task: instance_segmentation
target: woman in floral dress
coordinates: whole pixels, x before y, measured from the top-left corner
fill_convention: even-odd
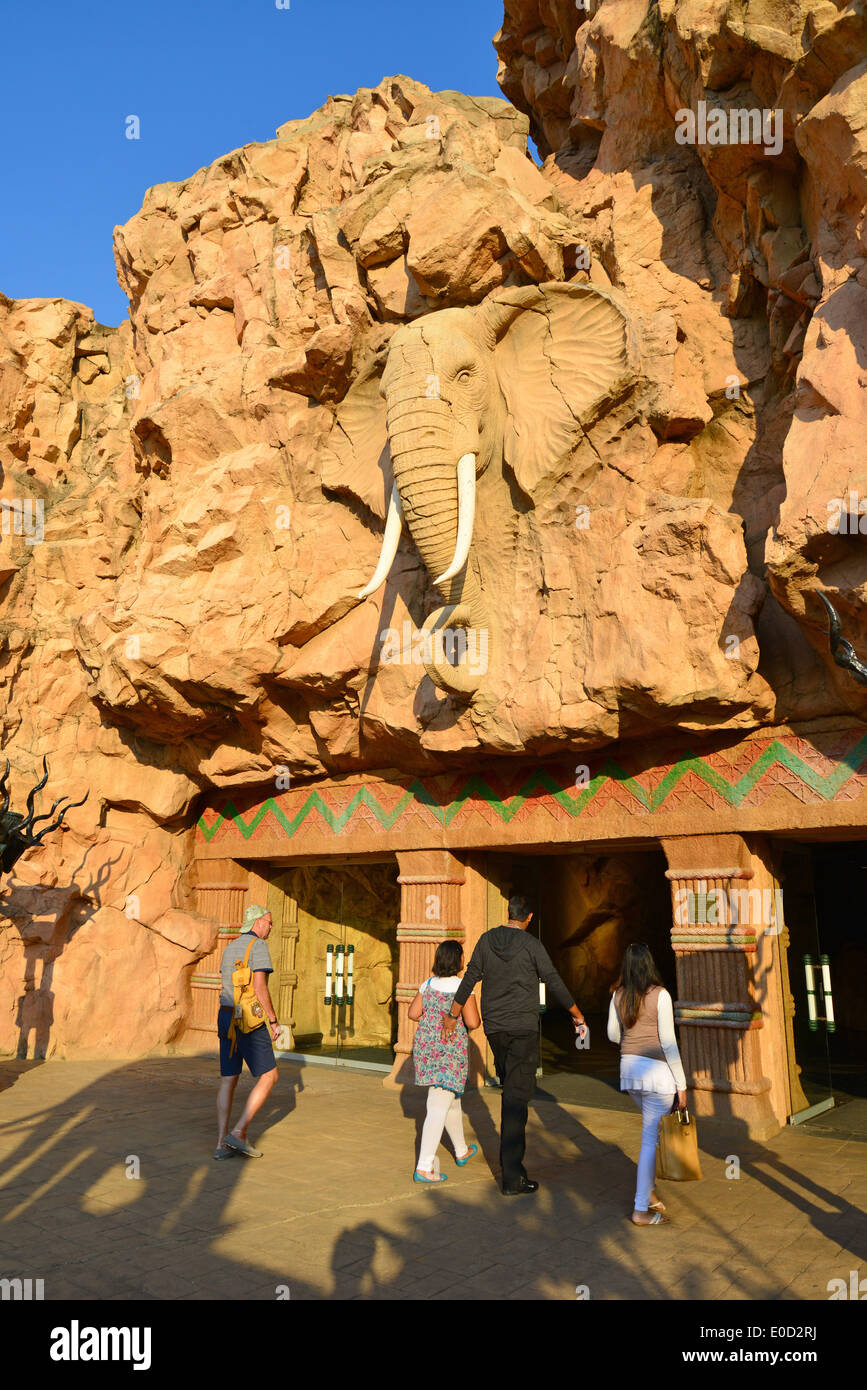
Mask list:
[[[419,1157],[414,1176],[416,1182],[446,1182],[446,1176],[440,1173],[437,1151],[444,1129],[453,1143],[457,1165],[464,1166],[478,1151],[477,1145],[465,1143],[460,1098],[465,1088],[468,1072],[468,1031],[480,1027],[480,1017],[474,996],[470,995],[462,1009],[460,1021],[448,1041],[443,1040],[442,1016],[452,1005],[463,965],[463,953],[459,941],[447,940],[438,945],[430,978],[422,984],[409,1008],[408,1017],[418,1023],[413,1046],[416,1083],[428,1087],[427,1112],[422,1132]]]

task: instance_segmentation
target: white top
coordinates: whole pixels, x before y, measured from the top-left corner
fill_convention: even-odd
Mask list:
[[[638,1055],[621,1054],[620,1073],[620,1089],[646,1091],[668,1094],[678,1090],[686,1090],[686,1080],[675,1035],[672,999],[668,991],[662,988],[658,994],[657,1011],[657,1030],[665,1061]],[[613,996],[612,994],[608,1020],[608,1038],[619,1045],[622,1034]]]
[[[449,993],[456,992],[461,982],[461,976],[453,976],[451,977],[432,977],[420,986],[420,993],[424,993],[429,988],[444,993]]]

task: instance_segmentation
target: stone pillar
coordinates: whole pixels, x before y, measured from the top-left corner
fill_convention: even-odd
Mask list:
[[[488,868],[490,857],[483,852],[470,852],[464,858],[465,883],[462,893],[462,919],[464,926],[464,964],[468,963],[480,938],[489,927],[506,920],[508,913],[497,908],[496,922],[489,921],[489,897],[492,886],[488,878]],[[495,1076],[493,1062],[482,1026],[469,1035],[469,1069],[467,1088],[471,1089],[484,1085],[486,1078]],[[474,991],[477,1005],[481,1012],[481,985],[477,985]]]
[[[214,922],[214,934],[210,952],[194,964],[190,972],[191,1004],[181,1042],[183,1051],[200,1050],[213,1051],[220,989],[220,964],[223,950],[239,933],[249,888],[249,875],[246,867],[234,860],[195,860],[192,888],[195,894],[194,909]]]
[[[407,1017],[408,1008],[420,985],[430,974],[436,947],[440,941],[449,938],[464,942],[465,931],[461,915],[461,889],[465,879],[463,865],[448,851],[439,849],[397,851],[401,892],[401,919],[396,930],[400,953],[396,1001],[398,1012],[398,1030],[394,1065],[384,1084],[390,1087],[414,1082],[411,1054],[415,1025]]]
[[[774,970],[774,898],[765,881],[764,865],[738,834],[664,839],[673,908],[672,944],[676,958],[678,990],[675,1012],[692,1109],[700,1117],[741,1125],[748,1137],[763,1140],[777,1133],[786,1120],[789,1102],[785,1056],[785,1026],[778,970]]]

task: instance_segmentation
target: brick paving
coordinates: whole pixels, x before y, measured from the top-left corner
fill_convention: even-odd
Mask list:
[[[639,1115],[537,1100],[529,1124],[527,1170],[542,1183],[536,1197],[503,1199],[495,1182],[499,1096],[489,1090],[466,1097],[467,1131],[485,1153],[461,1170],[443,1153],[447,1185],[427,1189],[410,1181],[425,1093],[386,1091],[376,1075],[282,1062],[280,1083],[250,1130],[266,1157],[214,1163],[216,1064],[200,1058],[163,1058],[133,1062],[26,1062],[0,1059],[0,1277],[43,1278],[46,1299],[276,1299],[281,1288],[293,1299],[575,1299],[577,1285],[586,1285],[591,1299],[827,1299],[829,1279],[867,1273],[867,1144],[791,1128],[765,1144],[731,1141],[703,1151],[704,1181],[660,1186],[673,1222],[645,1231],[629,1224],[639,1132]],[[740,1157],[741,1178],[726,1179],[726,1156]],[[127,1178],[131,1158],[138,1158],[140,1177]]]

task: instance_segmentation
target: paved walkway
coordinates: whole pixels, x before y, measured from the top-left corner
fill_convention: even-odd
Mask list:
[[[436,1190],[411,1183],[424,1092],[387,1092],[378,1076],[282,1063],[280,1082],[250,1132],[266,1153],[262,1160],[213,1161],[216,1066],[203,1059],[158,1059],[129,1063],[0,1061],[0,1277],[43,1278],[46,1299],[275,1299],[280,1288],[293,1299],[574,1299],[581,1284],[593,1299],[826,1299],[829,1279],[867,1276],[867,1145],[788,1129],[767,1145],[730,1145],[703,1157],[705,1177],[701,1183],[662,1184],[673,1224],[644,1231],[629,1224],[639,1115],[539,1101],[530,1115],[527,1167],[543,1186],[535,1198],[502,1198],[489,1165],[496,1160],[499,1096],[493,1091],[467,1096],[468,1127],[486,1154],[460,1170],[443,1155],[449,1182]],[[727,1180],[725,1156],[738,1149],[741,1177]]]

